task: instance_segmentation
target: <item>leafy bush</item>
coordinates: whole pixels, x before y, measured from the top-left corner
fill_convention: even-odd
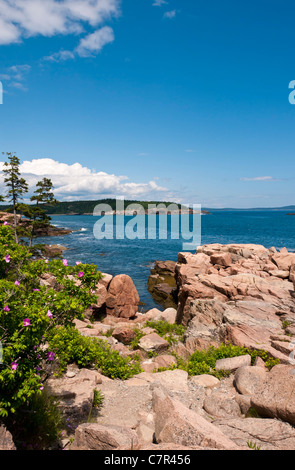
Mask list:
[[[185,369],[191,375],[210,374],[219,377],[228,375],[227,371],[216,371],[215,369],[216,361],[220,359],[239,356],[247,354],[251,356],[252,365],[257,356],[261,357],[265,362],[269,369],[280,362],[272,358],[271,358],[267,352],[263,350],[250,350],[249,348],[236,346],[229,344],[222,344],[217,348],[212,346],[207,350],[195,351],[192,355],[187,363],[182,365],[181,368]]]
[[[63,326],[72,325],[75,318],[83,319],[83,312],[97,300],[93,290],[101,275],[97,270],[97,266],[82,264],[70,268],[66,260],[42,260],[34,261],[28,249],[15,243],[13,230],[8,226],[1,225],[0,230],[0,341],[2,345],[3,355],[0,365],[0,417],[7,417],[9,413],[14,413],[20,406],[24,405],[36,394],[40,394],[43,388],[42,381],[48,366],[54,359],[54,352],[46,348],[45,337],[55,326]],[[55,276],[59,286],[57,290],[40,285],[40,275],[50,273]]]
[[[132,361],[130,358],[124,358],[116,351],[111,349],[106,341],[91,337],[81,335],[77,329],[69,327],[60,327],[51,331],[47,336],[50,350],[56,354],[61,372],[65,370],[68,364],[74,363],[81,367],[94,367],[101,370],[103,374],[113,379],[117,378],[123,380],[125,380],[142,371],[137,360]]]

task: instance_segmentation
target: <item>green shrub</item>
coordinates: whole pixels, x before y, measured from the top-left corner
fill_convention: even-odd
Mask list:
[[[279,360],[271,358],[265,350],[250,350],[249,348],[236,346],[229,344],[222,344],[217,348],[212,346],[207,350],[195,351],[186,364],[182,363],[180,367],[188,372],[189,375],[210,374],[220,378],[228,375],[228,371],[216,371],[215,369],[216,361],[220,359],[239,356],[247,354],[251,355],[251,362],[253,364],[257,356],[261,357],[265,362],[269,369],[280,362]]]
[[[106,341],[91,337],[81,335],[78,330],[72,327],[59,327],[52,331],[47,336],[49,347],[57,356],[61,373],[65,370],[68,364],[74,363],[81,367],[94,367],[101,370],[103,374],[113,379],[117,378],[125,380],[141,372],[139,361],[123,357],[116,351],[111,349]]]

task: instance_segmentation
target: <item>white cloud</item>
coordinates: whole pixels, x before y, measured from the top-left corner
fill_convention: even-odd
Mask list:
[[[167,4],[169,3],[165,0],[154,0],[153,6],[161,6],[165,4]]]
[[[71,51],[65,50],[59,50],[61,51],[52,54],[52,55],[44,57],[43,60],[54,62],[67,61],[65,60],[73,59],[75,58],[75,54]]]
[[[95,171],[83,166],[79,163],[75,163],[71,165],[59,162],[49,158],[42,158],[29,161],[24,161],[20,166],[20,171],[32,190],[33,190],[37,182],[44,177],[50,178],[55,188],[54,192],[57,199],[62,200],[77,200],[98,199],[102,197],[114,197],[121,195],[127,198],[155,196],[163,197],[163,194],[167,192],[167,188],[159,186],[155,181],[151,181],[144,183],[129,182],[127,177]],[[4,187],[2,183],[0,189],[0,194],[4,194]],[[0,161],[0,172],[4,164]]]
[[[171,10],[173,11],[169,11],[165,12],[163,16],[165,17],[163,18],[172,19],[176,16],[176,10]]]
[[[271,176],[261,176],[257,177],[248,178],[246,177],[240,178],[241,181],[277,181],[277,179]]]
[[[113,42],[115,38],[113,28],[105,26],[100,29],[86,36],[81,39],[79,44],[73,51],[65,50],[61,50],[49,56],[44,57],[43,60],[53,62],[62,62],[67,60],[71,60],[78,56],[83,57],[90,57],[100,52],[105,45]]]
[[[97,53],[101,51],[101,50],[105,45],[114,41],[114,33],[112,28],[106,26],[86,36],[87,37],[82,38],[79,45],[76,49],[77,54],[82,57],[86,57],[93,54],[93,53]]]
[[[19,89],[26,90],[25,83],[25,82],[27,75],[31,69],[30,65],[25,64],[23,65],[15,65],[10,67],[5,70],[5,73],[1,74],[0,75],[0,80],[7,82],[7,86]]]
[[[20,33],[18,28],[13,24],[9,22],[5,21],[5,19],[0,16],[0,44],[4,45],[19,42],[20,38]]]
[[[74,58],[76,53],[83,57],[91,54],[100,52],[103,46],[114,40],[114,33],[112,28],[102,25],[106,22],[119,15],[121,0],[0,0],[0,46],[21,42],[24,38],[40,36],[51,37],[58,35],[80,35],[85,32],[85,26],[90,26],[97,30],[81,38],[79,43],[74,51],[68,51],[62,50],[46,57],[45,60],[58,61],[62,61]]]

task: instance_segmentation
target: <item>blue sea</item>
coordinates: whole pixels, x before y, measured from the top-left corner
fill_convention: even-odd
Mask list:
[[[131,276],[137,288],[141,300],[144,304],[143,311],[158,306],[147,291],[147,280],[155,260],[177,260],[178,253],[183,250],[183,239],[173,239],[173,217],[179,217],[175,215],[168,216],[169,220],[166,239],[160,239],[161,233],[158,229],[153,239],[123,239],[97,239],[94,235],[94,227],[99,218],[91,215],[72,216],[68,215],[57,215],[52,217],[52,224],[58,227],[68,228],[74,231],[70,235],[59,237],[49,237],[37,239],[35,243],[59,244],[68,248],[64,255],[72,266],[77,261],[88,263],[94,263],[100,271],[115,275],[124,273]],[[220,211],[216,210],[200,217],[201,223],[201,244],[219,243],[223,244],[236,243],[248,243],[261,244],[268,248],[273,247],[280,249],[285,246],[289,251],[295,251],[295,216],[289,216],[286,211],[280,210],[258,211]],[[106,228],[106,234],[110,232],[116,217],[109,216]],[[125,225],[132,220],[131,216],[125,216]],[[146,222],[146,232],[148,227],[148,222]]]

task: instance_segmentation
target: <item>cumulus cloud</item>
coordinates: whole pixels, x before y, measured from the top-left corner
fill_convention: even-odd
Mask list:
[[[167,188],[161,187],[154,181],[143,183],[129,182],[128,177],[94,171],[84,166],[79,163],[75,163],[71,165],[48,158],[42,158],[23,162],[20,166],[20,171],[33,191],[37,182],[44,177],[50,178],[55,188],[54,192],[57,199],[62,200],[89,200],[98,199],[102,197],[115,197],[121,195],[127,198],[148,197],[149,195],[160,196],[167,192]],[[0,172],[3,168],[3,163],[0,161]],[[4,194],[4,186],[0,190],[0,194]]]

